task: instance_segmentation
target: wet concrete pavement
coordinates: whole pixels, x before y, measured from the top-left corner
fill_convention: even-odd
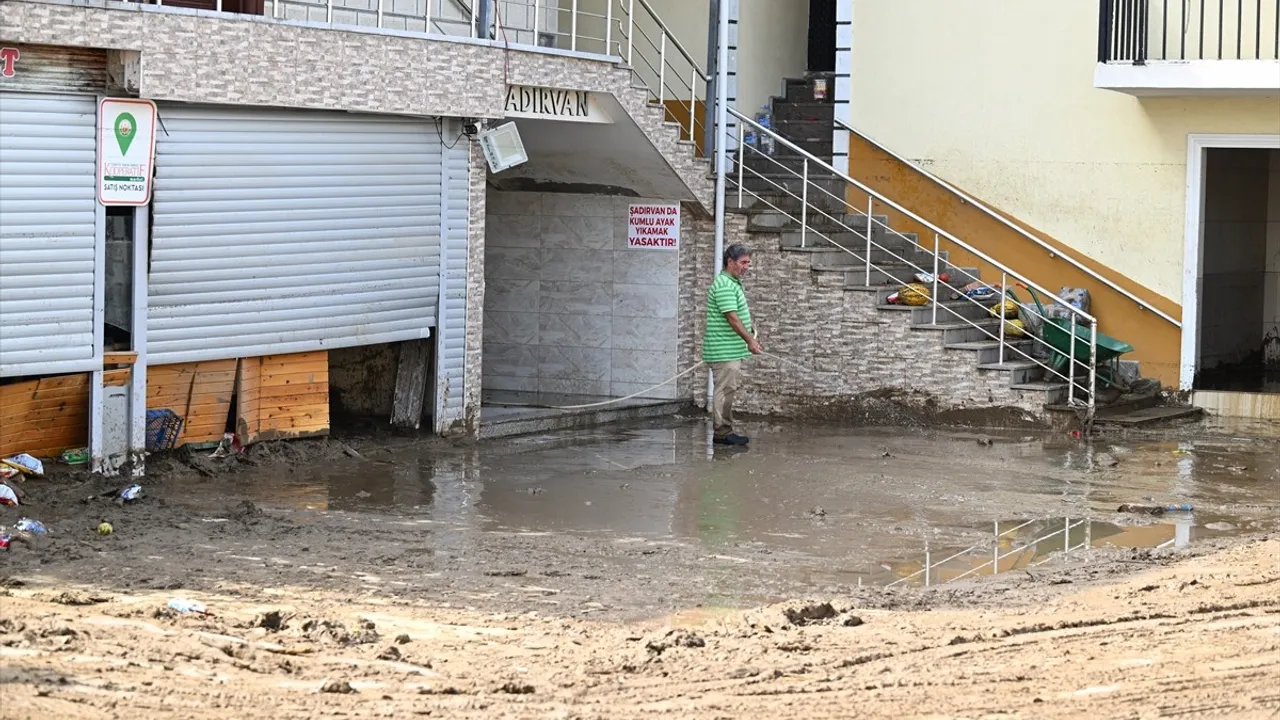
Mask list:
[[[1072,528],[1068,546],[1150,547],[1279,528],[1280,464],[1273,441],[1215,435],[1191,439],[1148,437],[1112,438],[1086,442],[1066,435],[992,434],[905,429],[853,429],[834,426],[760,423],[747,427],[755,439],[748,450],[711,448],[704,423],[675,420],[495,441],[464,449],[400,441],[361,456],[282,473],[277,469],[239,473],[223,488],[263,506],[347,516],[354,522],[430,528],[436,544],[463,552],[493,533],[545,539],[549,546],[565,535],[620,546],[679,545],[749,572],[761,555],[772,556],[774,567],[798,583],[824,587],[888,583],[920,569],[927,547],[935,560],[991,538],[998,529],[1038,520],[1005,539],[1005,548],[1087,517],[1091,525]],[[1122,503],[1194,506],[1195,511],[1154,518],[1116,512]],[[1064,549],[1062,533],[1032,549],[1024,564]],[[747,593],[738,599],[749,602],[770,600]]]

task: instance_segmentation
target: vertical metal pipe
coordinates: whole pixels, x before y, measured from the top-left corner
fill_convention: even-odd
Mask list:
[[[806,247],[807,231],[808,182],[807,177],[809,162],[807,157],[803,159],[802,168],[801,223],[801,248]]]
[[[696,66],[691,61],[690,96],[689,140],[694,144],[696,153],[697,136],[696,135],[696,110],[697,88],[698,71]]]
[[[332,23],[333,7],[333,0],[326,0],[326,23]]]
[[[1242,45],[1243,33],[1243,0],[1238,0],[1237,27],[1237,54],[1235,59],[1243,59],[1243,49]]]
[[[1255,59],[1262,59],[1261,52],[1261,35],[1262,13],[1262,0],[1256,0],[1256,20],[1255,24],[1256,38]],[[1280,16],[1280,4],[1277,5],[1277,15]]]
[[[612,55],[612,50],[613,10],[613,0],[606,0],[606,26],[604,39],[605,45],[604,51],[606,55]]]
[[[216,0],[215,5],[215,10],[219,12],[223,11],[223,0]]]
[[[578,0],[572,0],[571,9],[571,50],[576,51],[577,49],[578,31]]]
[[[1169,0],[1163,0],[1162,11],[1162,42],[1160,59],[1164,60],[1168,59],[1168,20]]]
[[[432,0],[426,0],[425,11],[425,23],[424,32],[431,33]]]
[[[935,239],[933,251],[933,262],[932,285],[931,297],[932,301],[932,324],[936,325],[938,320],[938,316],[939,296],[938,292],[940,265],[940,237],[938,233],[935,233]]]
[[[925,587],[931,586],[931,552],[927,541],[926,540],[925,549],[924,578]]]
[[[538,33],[539,29],[540,4],[540,0],[533,0],[533,20],[532,24],[533,42],[537,46],[539,43],[539,37]]]
[[[716,175],[714,262],[717,276],[723,267],[723,255],[725,244],[726,182],[726,153],[724,133],[726,132],[728,117],[727,88],[729,25],[729,13],[725,11],[720,13],[718,20],[719,30],[718,42],[717,81],[715,105],[716,126],[719,140],[716,144],[715,171]],[[714,397],[714,378],[708,373],[707,403],[709,411]]]
[[[874,198],[869,193],[868,202],[866,228],[865,269],[865,286],[871,287],[871,259],[873,224],[873,206]]]
[[[378,0],[377,7],[377,27],[381,29],[383,27],[384,15],[384,8],[383,6],[384,0]]]
[[[495,12],[494,11],[493,26],[494,30],[493,35],[494,39],[502,37],[502,16],[500,4],[503,0],[493,0]]]
[[[1000,309],[999,316],[1000,320],[999,333],[999,362],[1003,365],[1006,358],[1005,345],[1006,337],[1006,326],[1008,322],[1006,313],[1007,289],[1007,272],[1002,272]]]
[[[1069,532],[1071,528],[1071,522],[1069,517],[1064,519],[1064,554],[1069,554],[1070,548],[1070,541]]]
[[[1091,521],[1086,517],[1084,520],[1084,549],[1089,550],[1091,547]]]
[[[1195,59],[1204,59],[1205,55],[1204,53],[1205,33],[1205,12],[1206,0],[1200,0],[1200,13],[1198,18],[1199,32],[1199,53]]]
[[[1219,0],[1219,6],[1218,23],[1219,27],[1218,36],[1218,60],[1224,59],[1224,24],[1225,0]]]

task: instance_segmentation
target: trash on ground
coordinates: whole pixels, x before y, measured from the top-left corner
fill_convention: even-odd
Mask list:
[[[113,529],[112,525],[108,522],[103,521],[97,528],[97,534],[104,536],[110,535],[113,533]]]
[[[934,280],[932,273],[922,272],[916,272],[913,277],[917,282],[927,284],[932,284]],[[947,272],[938,273],[937,280],[942,283],[946,283],[950,281],[950,277]]]
[[[24,517],[18,520],[14,527],[18,531],[31,533],[35,535],[43,535],[47,534],[48,530],[41,522]]]
[[[1188,504],[1180,504],[1160,506],[1150,505],[1126,504],[1122,504],[1117,511],[1123,513],[1161,515],[1167,512],[1193,512],[1193,507]]]
[[[221,458],[228,457],[235,455],[243,454],[244,449],[239,443],[234,433],[225,433],[216,449],[211,453],[210,457],[215,458]]]
[[[206,615],[210,614],[205,605],[199,602],[183,598],[173,598],[168,601],[167,607],[179,613],[194,613]]]
[[[21,478],[21,473],[17,468],[4,464],[0,464],[0,481],[1,481],[13,478]]]
[[[132,502],[142,497],[143,490],[141,485],[137,484],[134,484],[127,487],[120,492],[118,499],[122,502]]]
[[[31,475],[40,477],[44,475],[43,463],[38,459],[26,453],[22,453],[11,457],[0,460],[0,462],[18,470],[23,474]]]
[[[75,449],[68,449],[63,451],[60,456],[60,460],[63,464],[74,466],[86,464],[89,459],[89,453],[87,448],[77,448]]]
[[[10,548],[11,544],[11,536],[7,533],[0,533],[0,550],[6,550]]]
[[[20,504],[18,497],[14,490],[7,485],[0,483],[0,506],[16,506]]]
[[[992,298],[997,295],[995,289],[980,282],[973,282],[961,287],[959,293],[952,293],[952,299],[955,300],[961,299],[962,297],[979,301]]]
[[[175,445],[183,423],[183,419],[171,410],[166,408],[154,408],[146,410],[146,432],[145,443],[147,452],[153,452],[172,449]]]

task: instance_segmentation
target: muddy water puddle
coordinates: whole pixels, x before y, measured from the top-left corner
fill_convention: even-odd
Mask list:
[[[998,545],[1001,571],[1029,566],[1058,552],[1091,546],[1152,547],[1280,528],[1280,462],[1273,442],[1231,438],[1102,440],[1090,443],[1062,435],[994,434],[757,423],[746,428],[755,439],[748,450],[711,448],[704,424],[672,421],[489,442],[466,450],[401,442],[325,465],[240,474],[230,481],[235,493],[260,505],[307,513],[360,515],[363,522],[429,526],[438,538],[482,537],[487,534],[590,536],[625,546],[678,544],[747,570],[762,555],[785,558],[786,572],[819,585],[918,581],[927,556],[933,564],[972,546],[976,549],[931,571],[931,581],[984,571]],[[1116,512],[1122,503],[1152,506],[1191,505],[1195,510],[1154,516]]]

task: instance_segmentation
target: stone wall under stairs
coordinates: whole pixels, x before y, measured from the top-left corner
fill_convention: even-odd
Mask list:
[[[798,228],[784,226],[785,218],[776,214],[734,212],[726,220],[726,242],[744,242],[753,248],[753,267],[745,285],[763,348],[795,365],[762,355],[747,361],[745,384],[738,400],[743,412],[782,416],[877,421],[866,413],[883,411],[887,402],[911,412],[963,421],[966,410],[990,423],[992,409],[1010,409],[999,422],[1040,421],[1047,405],[1066,399],[1066,382],[1044,382],[1042,368],[1010,351],[1001,365],[999,341],[941,311],[936,325],[932,321],[932,309],[889,305],[885,299],[916,269],[891,263],[877,251],[872,258],[885,271],[873,273],[871,286],[866,283],[865,269],[841,249],[798,248]],[[707,282],[714,272],[714,225],[707,222],[694,234],[696,246],[682,249],[680,315],[682,369],[700,359]],[[877,243],[924,268],[932,268],[932,254],[884,231],[872,235]],[[947,304],[997,334],[998,322],[972,303],[961,301]],[[680,387],[683,395],[705,406],[706,372],[696,373]],[[845,223],[861,232],[865,219],[849,217]],[[1009,342],[1029,352],[1029,340]],[[977,268],[963,271],[978,277]],[[969,279],[953,278],[954,285]]]

